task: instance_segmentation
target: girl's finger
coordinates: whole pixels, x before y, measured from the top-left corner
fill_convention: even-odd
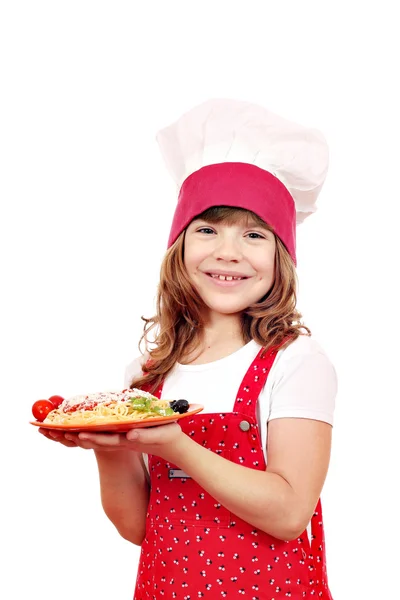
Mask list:
[[[77,445],[75,442],[64,438],[65,439],[57,440],[57,441],[63,445],[67,447],[77,447]]]
[[[76,445],[75,441],[66,439],[63,433],[64,432],[61,432],[39,428],[39,433],[40,433],[45,437],[51,441],[60,443],[65,446],[68,447],[76,447]]]
[[[64,438],[65,437],[63,432],[61,432],[53,430],[49,430],[49,434],[48,437],[55,440],[56,441],[62,441]]]
[[[78,436],[79,441],[85,443],[102,447],[110,447],[121,446],[123,441],[125,440],[125,436],[121,436],[120,434],[101,434],[80,433]]]
[[[55,441],[60,441],[62,440],[64,436],[63,432],[59,432],[54,430],[48,430],[43,428],[39,428],[39,433],[40,433],[45,437],[50,440]]]
[[[50,437],[49,434],[49,430],[42,428],[40,428],[39,427],[38,432],[45,437],[49,438]]]
[[[97,448],[96,444],[92,444],[94,443],[90,441],[88,441],[78,439],[76,443],[78,447],[79,447],[86,450],[96,450]]]
[[[157,443],[161,441],[167,441],[168,438],[173,435],[176,429],[176,423],[171,423],[158,426],[134,429],[129,430],[126,435],[126,439],[129,441],[137,441],[137,442],[150,444],[153,443]]]
[[[126,437],[127,440],[130,441],[138,441],[139,439],[139,431],[136,429],[131,429],[131,430],[127,432]]]

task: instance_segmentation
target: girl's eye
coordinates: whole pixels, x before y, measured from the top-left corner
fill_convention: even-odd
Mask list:
[[[199,229],[196,231],[203,233],[210,234],[215,233],[213,232],[215,231],[208,227],[203,227]]]
[[[263,237],[261,234],[254,232],[252,232],[247,235],[252,239],[264,239],[264,235]]]

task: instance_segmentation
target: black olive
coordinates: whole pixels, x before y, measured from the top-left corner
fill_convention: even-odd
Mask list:
[[[187,400],[183,399],[178,399],[180,400],[174,400],[169,403],[174,412],[178,412],[178,413],[182,414],[188,411],[189,407],[189,403]]]

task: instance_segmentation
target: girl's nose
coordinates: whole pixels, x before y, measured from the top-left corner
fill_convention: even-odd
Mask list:
[[[228,261],[240,261],[242,258],[242,253],[239,242],[233,238],[229,236],[221,236],[216,247],[214,251],[214,258],[221,260]]]

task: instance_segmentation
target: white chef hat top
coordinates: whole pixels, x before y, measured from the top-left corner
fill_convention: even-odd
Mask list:
[[[223,163],[246,163],[254,165],[274,175],[284,185],[291,195],[295,204],[297,223],[301,223],[305,218],[316,210],[316,200],[324,182],[328,167],[328,147],[324,137],[319,131],[291,122],[258,105],[247,102],[228,99],[211,99],[197,106],[184,114],[174,123],[158,132],[157,137],[161,152],[168,169],[179,188],[190,175],[207,165]]]

